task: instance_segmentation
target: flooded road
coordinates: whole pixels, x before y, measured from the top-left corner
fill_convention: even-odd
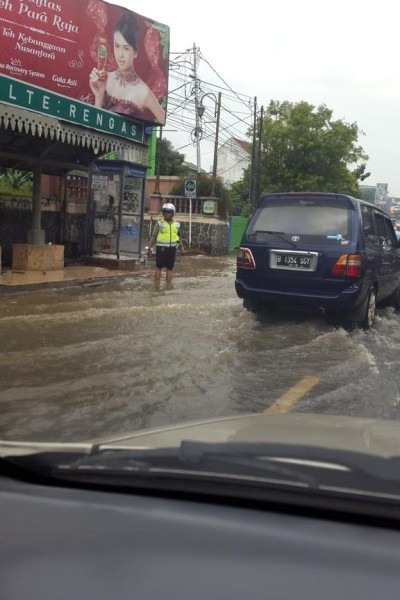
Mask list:
[[[379,310],[375,330],[367,333],[358,330],[351,332],[327,324],[322,318],[289,312],[258,318],[244,310],[234,291],[235,257],[184,257],[177,260],[173,289],[165,289],[165,279],[156,290],[151,274],[131,276],[101,284],[0,296],[0,437],[5,439],[49,441],[75,441],[185,421],[268,410],[290,389],[305,377],[314,376],[315,384],[288,409],[296,411],[400,419],[400,319],[391,308]]]

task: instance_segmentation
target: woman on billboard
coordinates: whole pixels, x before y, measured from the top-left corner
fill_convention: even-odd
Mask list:
[[[165,111],[150,88],[135,72],[134,62],[139,50],[139,32],[137,22],[133,14],[128,12],[123,14],[113,30],[113,44],[114,56],[117,66],[117,70],[106,72],[106,56],[101,57],[101,47],[99,47],[99,62],[97,67],[93,68],[90,74],[89,84],[95,98],[95,106],[132,117],[138,118],[150,112],[154,120],[161,124],[165,124]],[[104,45],[104,54],[106,55],[106,45]]]

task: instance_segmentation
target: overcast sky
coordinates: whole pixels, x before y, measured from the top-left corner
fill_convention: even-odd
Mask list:
[[[370,157],[366,169],[372,173],[364,184],[389,183],[389,195],[400,197],[400,84],[399,71],[400,21],[394,0],[374,2],[354,0],[328,2],[321,0],[256,1],[252,0],[203,0],[196,2],[165,0],[120,0],[115,3],[168,25],[171,31],[171,52],[182,52],[196,44],[212,66],[234,90],[252,97],[257,96],[259,104],[268,105],[270,100],[297,102],[303,100],[315,105],[324,104],[333,111],[333,118],[357,123],[363,134],[358,141]],[[175,146],[190,142],[187,134],[165,133]],[[183,150],[187,159],[195,163],[195,148],[190,145]]]

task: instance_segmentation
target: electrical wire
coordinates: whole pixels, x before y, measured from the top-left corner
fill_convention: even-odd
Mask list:
[[[221,113],[224,111],[235,118],[234,122],[225,121],[223,115],[221,115],[221,132],[231,128],[236,136],[243,137],[247,137],[247,130],[244,132],[235,126],[243,123],[249,130],[252,124],[252,112],[250,112],[250,106],[251,98],[234,90],[216,71],[201,52],[200,56],[205,63],[217,77],[221,80],[224,85],[218,85],[207,82],[203,79],[198,78],[201,98],[208,93],[213,93],[217,90],[224,94],[224,102],[221,106]],[[195,110],[195,102],[193,97],[193,93],[188,93],[188,88],[193,84],[194,74],[194,65],[191,59],[195,50],[191,49],[186,52],[176,52],[172,53],[175,57],[172,63],[172,70],[169,77],[178,79],[181,85],[172,91],[177,92],[183,88],[185,92],[183,97],[175,97],[169,99],[169,110],[167,113],[167,122],[181,108],[182,110],[181,121],[184,133],[189,133],[188,128],[195,126],[196,119]],[[231,107],[226,106],[227,99],[231,102],[241,103],[242,108],[239,115],[237,110]],[[178,68],[180,77],[177,77],[176,68]],[[247,109],[246,114],[243,110],[244,105]],[[183,65],[183,73],[181,73],[181,65]],[[176,119],[173,125],[177,125]]]

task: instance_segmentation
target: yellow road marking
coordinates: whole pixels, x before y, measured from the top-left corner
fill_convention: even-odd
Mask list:
[[[295,403],[309,392],[321,380],[315,376],[305,376],[300,380],[276,401],[263,412],[269,413],[278,413],[287,412]]]

